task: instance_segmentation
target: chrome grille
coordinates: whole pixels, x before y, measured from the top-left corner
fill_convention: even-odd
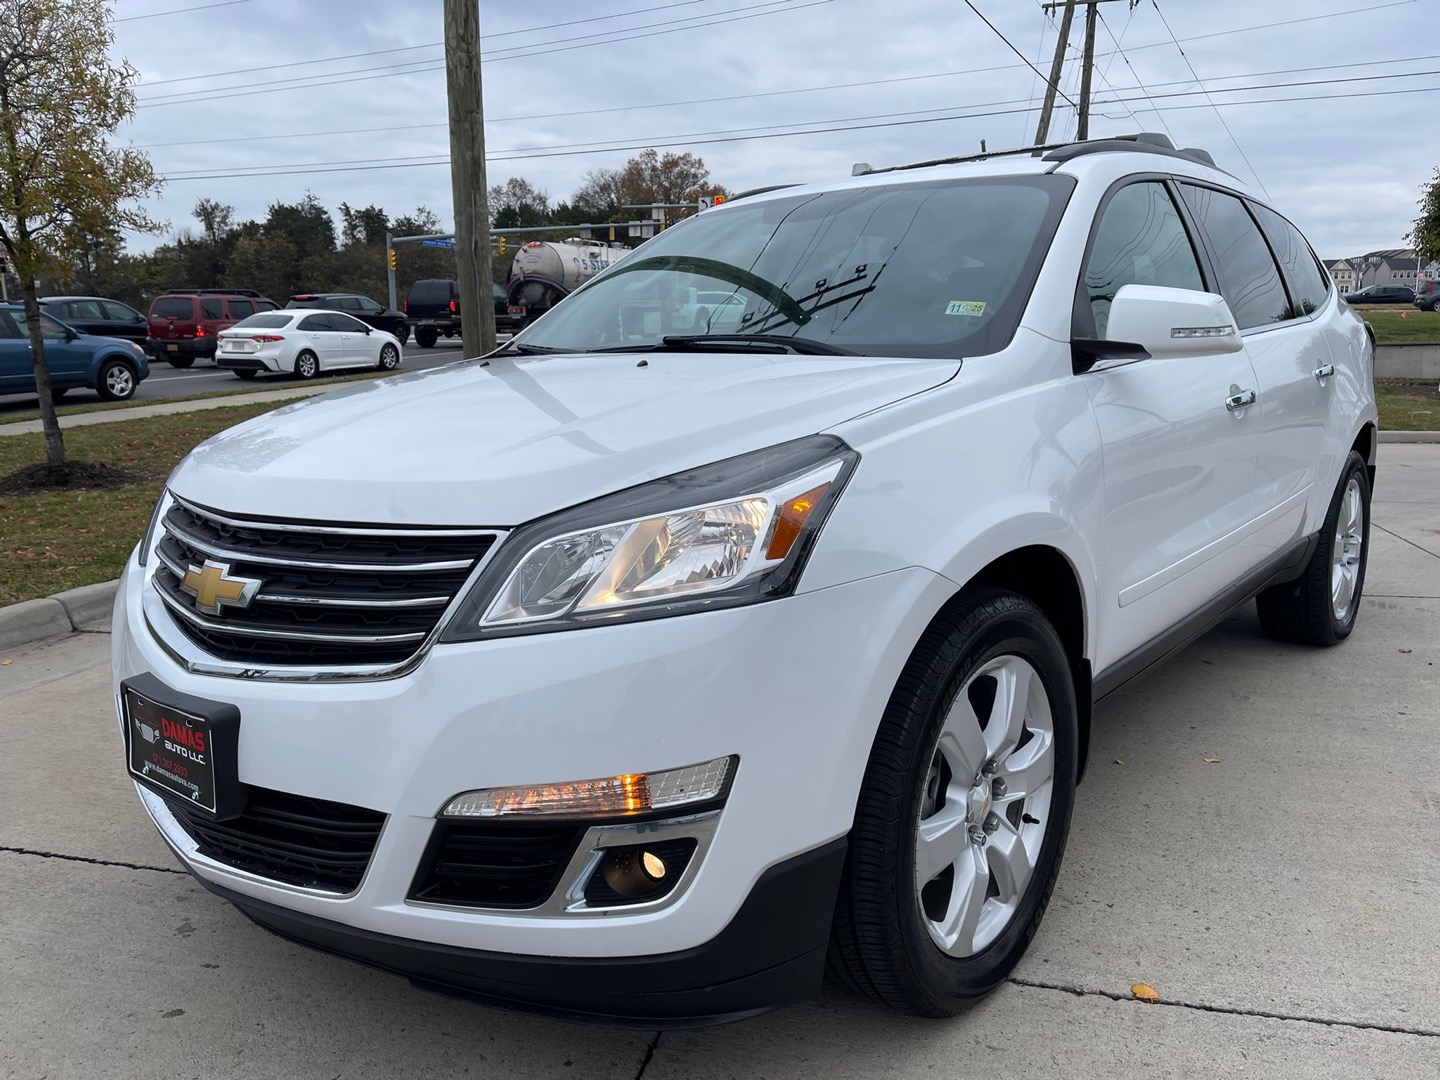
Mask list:
[[[176,498],[162,519],[163,535],[155,550],[154,588],[181,632],[210,655],[232,662],[257,665],[349,666],[395,664],[409,659],[424,645],[453,600],[500,535],[496,531],[357,526],[238,518]],[[207,561],[227,567],[227,576],[261,582],[246,606],[221,606],[219,614],[198,610],[197,598],[181,584],[190,568],[201,570]]]

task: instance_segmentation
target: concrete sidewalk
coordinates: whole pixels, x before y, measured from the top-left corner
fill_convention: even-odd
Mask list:
[[[332,382],[323,385],[293,386],[282,389],[235,394],[218,397],[176,401],[169,401],[82,413],[62,415],[59,419],[62,430],[72,428],[201,410],[259,403],[277,402],[320,395],[350,384]],[[41,421],[37,419],[0,425],[0,436],[40,433],[43,429]]]
[[[75,635],[13,653],[0,682],[0,1076],[64,1078],[261,1078],[610,1077],[655,1080],[972,1077],[1440,1077],[1440,919],[1440,738],[1440,447],[1386,446],[1381,451],[1366,597],[1355,635],[1334,650],[1280,646],[1262,637],[1250,606],[1151,675],[1101,706],[1064,866],[1044,924],[1014,979],[974,1011],[947,1022],[908,1021],[830,989],[820,1001],[730,1027],[688,1032],[621,1031],[572,1026],[427,996],[401,980],[272,938],[182,874],[125,781],[103,634]],[[1158,988],[1162,1005],[1127,1000],[1137,980]]]

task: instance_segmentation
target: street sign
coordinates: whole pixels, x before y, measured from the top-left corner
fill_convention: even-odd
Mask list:
[[[422,245],[446,249],[453,248],[453,240],[430,239],[422,241]]]

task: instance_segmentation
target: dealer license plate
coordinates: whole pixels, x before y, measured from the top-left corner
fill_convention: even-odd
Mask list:
[[[234,758],[238,742],[239,713],[235,706],[174,693],[173,697],[184,700],[184,706],[161,700],[167,689],[150,675],[126,680],[121,687],[129,774],[161,794],[225,818],[241,811],[245,802],[244,791],[237,779]],[[131,684],[139,682],[150,693],[143,693]]]

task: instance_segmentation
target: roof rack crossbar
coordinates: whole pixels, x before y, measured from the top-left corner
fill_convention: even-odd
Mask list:
[[[1177,149],[1169,135],[1153,132],[1139,132],[1091,140],[1043,144],[928,160],[914,163],[877,168],[858,162],[852,169],[853,177],[979,161],[997,157],[1030,154],[1037,156],[1044,155],[1044,160],[1057,163],[1088,154],[1107,152],[1139,152],[1186,158],[1222,171],[1208,152],[1197,148]]]
[[[913,163],[876,168],[857,163],[852,172],[853,176],[870,175],[898,171],[977,161],[996,157],[1029,154],[1037,154],[1043,151],[1058,149],[1071,144],[1065,143],[1056,143],[1027,146],[979,153],[975,154],[934,159]]]

